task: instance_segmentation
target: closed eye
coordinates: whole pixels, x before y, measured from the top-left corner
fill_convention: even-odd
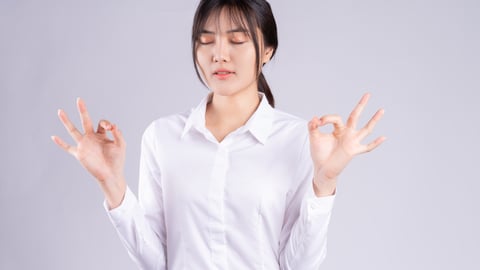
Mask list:
[[[198,43],[203,45],[212,44],[215,40],[215,36],[212,34],[206,33],[202,33],[198,38]]]
[[[227,33],[229,40],[230,43],[237,45],[243,44],[249,41],[250,41],[250,37],[247,31],[239,30],[232,30]],[[215,42],[215,34],[214,32],[204,31],[204,32],[200,34],[197,40],[199,44],[203,45],[207,45],[212,44]]]
[[[230,42],[234,44],[242,44],[249,41],[250,39],[250,38],[247,32],[242,32],[238,31],[240,32],[232,32],[228,35],[230,35]]]

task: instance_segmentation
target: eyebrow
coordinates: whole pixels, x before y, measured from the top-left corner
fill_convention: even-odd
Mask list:
[[[238,32],[247,33],[249,32],[245,29],[243,28],[235,28],[237,29],[228,30],[227,33],[234,33]],[[207,29],[204,29],[199,33],[204,34],[215,34],[215,32],[206,30]]]

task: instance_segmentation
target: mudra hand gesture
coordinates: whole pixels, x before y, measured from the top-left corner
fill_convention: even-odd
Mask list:
[[[126,145],[121,133],[116,126],[105,120],[101,120],[98,125],[97,131],[94,130],[91,120],[85,105],[81,99],[77,99],[77,107],[79,112],[84,133],[82,134],[72,123],[66,114],[63,110],[58,110],[58,115],[61,121],[75,142],[77,146],[71,146],[57,136],[52,136],[52,140],[59,146],[78,160],[84,168],[96,178],[104,193],[109,207],[114,207],[121,203],[126,188],[126,184],[123,173],[125,160],[125,153]],[[108,139],[107,132],[111,132],[114,140]]]
[[[317,196],[325,196],[333,194],[335,190],[337,177],[348,164],[355,155],[371,151],[381,144],[386,138],[382,136],[370,143],[365,145],[360,142],[370,134],[378,121],[380,120],[384,113],[384,109],[379,109],[363,128],[357,130],[357,125],[359,117],[371,96],[366,93],[361,99],[349,116],[346,125],[344,125],[340,116],[336,115],[326,115],[320,118],[315,117],[308,123],[309,131],[310,147],[311,155],[314,166],[314,189]],[[324,126],[332,123],[334,130],[330,133],[323,133],[319,131],[319,127]]]

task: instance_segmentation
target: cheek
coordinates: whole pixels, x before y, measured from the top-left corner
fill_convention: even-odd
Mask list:
[[[237,56],[235,60],[237,60],[235,62],[239,64],[244,71],[244,72],[248,71],[251,75],[255,76],[257,68],[256,63],[256,57],[254,48],[249,48],[247,49],[239,50],[236,54]]]
[[[196,54],[197,60],[199,65],[204,65],[208,62],[206,62],[207,56],[207,54],[205,50],[200,48],[198,49],[197,50]]]
[[[208,70],[207,68],[210,61],[209,62],[209,58],[204,50],[198,49],[196,54],[197,62],[199,69],[204,77],[205,77],[205,72],[209,71]]]

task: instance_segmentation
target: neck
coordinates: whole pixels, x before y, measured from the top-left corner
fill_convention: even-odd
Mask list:
[[[247,91],[249,92],[228,96],[224,96],[213,94],[211,102],[207,104],[206,117],[206,126],[212,133],[216,137],[218,141],[222,141],[226,135],[244,125],[256,110],[260,102],[260,98],[257,91]]]
[[[211,102],[207,106],[207,114],[212,124],[213,123],[224,125],[228,125],[235,124],[240,126],[246,123],[257,108],[260,102],[260,98],[257,91],[248,91],[250,92],[229,96],[213,95]]]

